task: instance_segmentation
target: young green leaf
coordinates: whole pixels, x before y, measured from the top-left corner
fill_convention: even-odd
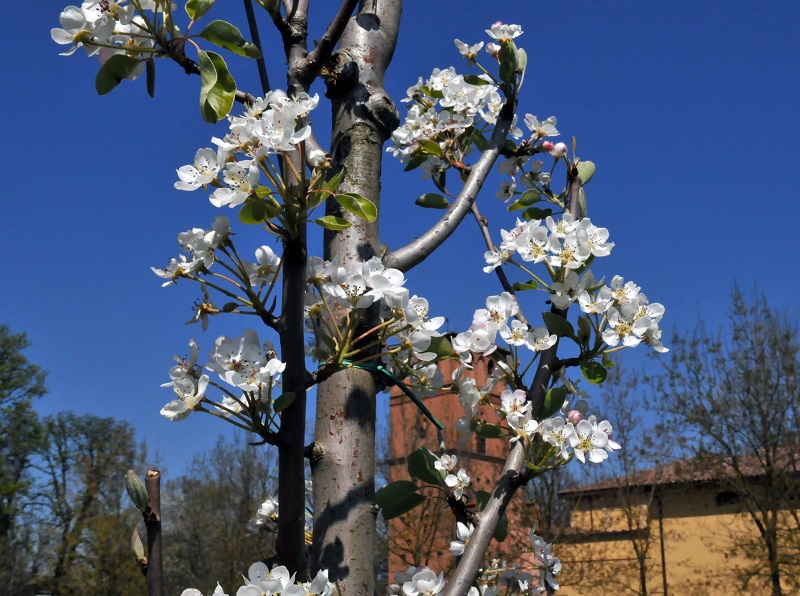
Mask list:
[[[549,312],[544,312],[542,315],[546,326],[549,332],[558,336],[561,337],[575,338],[574,328],[567,320],[555,313]]]
[[[506,431],[501,427],[497,425],[489,423],[479,423],[474,426],[474,432],[480,436],[487,438],[501,438],[506,436]]]
[[[527,208],[541,200],[541,193],[536,189],[528,189],[519,198],[507,207],[508,212]]]
[[[428,139],[419,139],[418,144],[422,149],[425,153],[441,157],[443,156],[443,152],[439,144],[439,143],[432,141]]]
[[[581,362],[580,369],[585,379],[590,383],[596,385],[602,384],[602,382],[607,378],[607,369],[601,364],[595,361]]]
[[[374,222],[377,217],[377,209],[374,203],[368,199],[355,193],[343,193],[335,196],[335,200],[346,210],[367,222]]]
[[[387,520],[389,520],[400,516],[412,510],[427,500],[427,496],[417,493],[409,495],[406,499],[386,506],[381,508],[381,515]]]
[[[273,405],[273,410],[277,413],[281,412],[291,405],[294,401],[296,396],[294,392],[285,392],[275,399]]]
[[[334,231],[340,231],[349,228],[352,224],[343,218],[330,215],[315,219],[313,222],[322,227]]]
[[[538,283],[532,279],[527,282],[516,282],[512,285],[512,289],[516,292],[530,290],[534,290],[538,288]]]
[[[124,79],[131,75],[136,67],[141,63],[141,60],[122,54],[114,54],[103,64],[97,74],[95,84],[96,90],[99,95],[105,95],[114,89]]]
[[[567,397],[568,391],[565,386],[559,386],[550,389],[546,392],[543,401],[542,409],[539,415],[541,419],[547,418],[559,411]]]
[[[427,208],[442,209],[448,208],[450,204],[448,200],[442,195],[435,193],[426,193],[417,198],[415,202],[416,205]]]
[[[549,209],[542,209],[533,207],[526,209],[523,213],[523,219],[526,221],[530,221],[536,219],[540,220],[545,218],[553,214],[553,210],[548,208]]]
[[[199,50],[198,54],[201,77],[200,106],[202,116],[206,122],[215,123],[226,116],[230,111],[235,97],[236,85],[228,70],[223,58],[216,53]]]
[[[193,20],[198,20],[206,14],[214,4],[215,0],[188,0],[186,3],[185,8],[187,15]]]
[[[595,172],[596,167],[594,163],[590,161],[580,161],[577,165],[578,176],[580,179],[582,185],[586,185],[590,181],[593,176]]]
[[[409,475],[420,480],[425,483],[444,486],[444,476],[440,471],[436,469],[434,464],[439,459],[431,451],[424,447],[416,450],[409,455],[407,459],[407,467]]]
[[[261,52],[255,44],[247,41],[243,38],[238,28],[228,22],[219,20],[215,20],[208,24],[198,36],[216,45],[226,49],[238,55],[256,59],[261,57]]]
[[[148,94],[151,98],[154,97],[155,87],[155,64],[153,58],[146,60],[145,64],[146,68],[146,82],[147,90]]]

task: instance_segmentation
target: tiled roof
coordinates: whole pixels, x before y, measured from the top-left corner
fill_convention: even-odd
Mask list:
[[[689,484],[719,481],[734,474],[734,470],[731,464],[732,460],[727,457],[711,455],[702,455],[675,461],[632,473],[625,477],[619,477],[560,491],[561,496],[572,496],[589,492],[600,492],[616,489],[622,486],[637,487],[662,486],[678,484]],[[755,453],[738,458],[739,468],[743,475],[749,478],[756,478],[765,474],[764,459]],[[797,458],[798,452],[796,448],[785,448],[777,453],[776,464],[796,473],[800,470],[800,463]]]

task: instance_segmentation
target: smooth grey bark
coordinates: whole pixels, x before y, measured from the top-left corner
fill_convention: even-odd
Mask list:
[[[314,488],[314,526],[312,550],[312,569],[326,569],[341,594],[371,596],[374,592],[374,550],[376,511],[374,504],[376,381],[368,371],[352,368],[335,373],[318,386],[315,442],[322,455],[311,463]],[[397,110],[383,88],[384,73],[394,52],[400,20],[401,4],[399,0],[363,1],[356,16],[350,20],[341,38],[339,51],[335,55],[335,77],[328,81],[328,95],[332,102],[333,124],[331,154],[335,171],[344,168],[345,173],[339,192],[357,192],[380,207],[382,146],[399,123]],[[338,204],[327,205],[328,212],[350,219],[353,226],[339,233],[325,233],[324,259],[338,259],[339,265],[349,270],[379,253],[378,222],[368,223],[338,211]]]

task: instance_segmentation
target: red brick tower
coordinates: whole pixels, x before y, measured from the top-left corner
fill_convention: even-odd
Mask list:
[[[455,561],[448,549],[451,540],[456,539],[456,523],[444,499],[433,498],[404,515],[389,521],[389,581],[393,583],[396,571],[405,571],[409,565],[427,565],[437,571],[448,571]],[[471,478],[471,489],[491,491],[499,476],[508,450],[508,441],[503,439],[486,439],[473,434],[464,441],[459,441],[455,426],[456,421],[465,415],[457,395],[443,391],[423,399],[427,408],[445,427],[444,435],[448,453],[458,455],[457,467],[464,468]],[[406,456],[418,447],[425,446],[438,455],[437,429],[411,400],[396,387],[392,391],[390,401],[390,448],[389,471],[390,480],[409,479],[406,464]],[[485,387],[495,363],[482,356],[474,356],[472,370],[466,375],[475,378],[477,388]],[[450,383],[459,362],[449,360],[439,363],[445,383]],[[506,387],[498,383],[493,392],[499,403],[499,396]],[[424,494],[442,496],[441,492],[431,489]],[[489,416],[486,422],[498,422]]]

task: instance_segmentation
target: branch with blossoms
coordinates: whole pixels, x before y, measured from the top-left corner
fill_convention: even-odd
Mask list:
[[[173,4],[156,0],[90,0],[62,11],[61,26],[50,34],[72,54],[79,46],[102,61],[95,85],[101,94],[145,72],[149,93],[154,91],[155,58],[170,58],[201,79],[200,108],[207,122],[227,119],[227,132],[196,152],[193,163],[177,169],[177,190],[205,192],[214,207],[233,209],[242,225],[261,225],[281,246],[260,245],[246,260],[226,216],[217,216],[209,229],[193,228],[177,235],[183,253],[155,272],[169,286],[182,281],[199,284],[201,292],[192,320],[206,330],[212,317],[223,315],[251,316],[279,338],[277,348],[249,327],[238,337],[219,336],[202,364],[198,342],[190,339],[188,356],[178,357],[165,384],[176,395],[160,412],[175,423],[201,411],[246,430],[279,450],[279,495],[265,501],[248,530],[277,532],[278,566],[252,565],[240,594],[331,594],[335,586],[356,573],[321,564],[344,540],[337,519],[371,515],[374,468],[365,463],[368,479],[321,473],[346,463],[351,469],[362,446],[357,439],[347,452],[323,445],[327,419],[361,423],[347,400],[332,401],[328,412],[318,407],[318,432],[312,445],[304,446],[307,388],[320,382],[320,394],[372,399],[377,388],[398,382],[441,430],[420,399],[446,388],[458,396],[464,415],[455,423],[458,433],[509,442],[509,455],[493,492],[473,491],[470,476],[443,442],[440,454],[421,448],[407,456],[411,481],[392,482],[375,493],[375,500],[386,519],[407,513],[431,497],[445,500],[456,518],[451,553],[460,559],[449,582],[429,569],[413,568],[398,583],[404,594],[493,594],[505,582],[524,592],[556,588],[560,563],[549,546],[531,531],[528,561],[513,571],[483,562],[491,540],[503,540],[509,528],[504,512],[517,490],[533,478],[573,461],[599,464],[622,446],[612,440],[612,424],[591,414],[584,385],[602,384],[615,351],[644,344],[662,353],[660,322],[665,310],[620,276],[596,279],[590,266],[613,250],[609,231],[590,221],[585,188],[595,172],[595,163],[576,157],[576,146],[550,140],[560,135],[556,118],[515,113],[527,66],[527,52],[516,45],[522,27],[497,23],[487,30],[489,64],[481,64],[483,44],[454,43],[473,74],[459,74],[454,67],[436,69],[407,90],[407,117],[398,128],[396,108],[383,90],[383,72],[390,59],[399,20],[399,3],[361,4],[358,19],[349,19],[357,2],[344,0],[315,50],[307,47],[308,2],[259,1],[281,34],[288,64],[287,91],[270,90],[260,99],[239,91],[221,55],[199,48],[204,41],[245,57],[258,58],[262,53],[228,22],[212,21],[196,34],[191,30],[211,10],[215,0],[191,0],[184,5],[189,24],[179,29]],[[440,330],[445,317],[431,315],[429,301],[408,291],[406,274],[435,251],[472,212],[486,245],[484,272],[497,274],[504,291],[483,299],[468,329],[448,339]],[[447,210],[428,231],[399,250],[376,255],[379,195],[357,181],[368,168],[357,144],[379,147],[392,133],[389,151],[411,170],[419,168],[436,190],[416,199],[420,207]],[[495,243],[475,201],[493,167],[502,156],[499,172],[506,177],[496,195],[518,219]],[[326,80],[339,123],[331,156],[319,149],[308,120],[320,99],[308,91],[318,74]],[[306,489],[303,458],[310,458],[314,474],[327,479],[327,510],[316,499],[317,518],[297,496]],[[340,244],[338,255],[325,259],[306,254],[310,223],[322,227],[327,245]],[[476,354],[497,364],[487,383],[479,388],[469,370]],[[532,292],[542,292],[549,307],[538,325],[526,303]],[[455,374],[446,381],[438,364],[448,358],[460,362]],[[372,414],[361,426],[374,426],[374,403],[357,406]],[[246,103],[243,114],[229,114],[235,99]],[[363,138],[345,137],[361,126],[370,131]],[[353,486],[355,506],[338,491]],[[351,54],[354,47],[368,48],[369,59]],[[308,570],[306,544],[311,540],[313,570]],[[196,48],[197,61],[186,56],[187,44]],[[318,363],[314,373],[306,369],[306,358]],[[349,45],[333,56],[339,38]],[[564,188],[556,185],[564,168]],[[369,584],[361,569],[360,587]]]

